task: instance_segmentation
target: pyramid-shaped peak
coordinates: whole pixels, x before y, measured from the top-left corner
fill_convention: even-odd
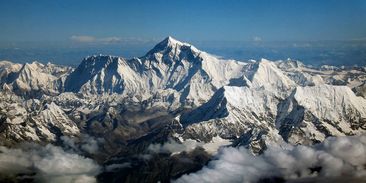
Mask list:
[[[180,42],[171,36],[166,37],[168,38],[164,38],[167,40],[173,42]]]
[[[179,49],[183,47],[187,48],[187,47],[194,52],[199,52],[199,50],[190,44],[188,43],[182,42],[170,36],[168,36],[162,41],[157,44],[154,48],[149,51],[146,55],[150,55],[159,52],[169,50],[175,50],[176,48]]]
[[[190,44],[186,43],[180,41],[176,39],[171,36],[169,36],[167,37],[157,45],[164,46],[166,47],[167,46],[184,45],[188,45]]]

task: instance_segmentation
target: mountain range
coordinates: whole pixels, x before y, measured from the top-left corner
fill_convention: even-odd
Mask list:
[[[200,156],[202,161],[180,167],[170,168],[170,174],[152,176],[148,177],[150,181],[169,180],[202,167],[221,146],[244,146],[254,154],[261,154],[270,145],[301,144],[310,145],[322,142],[328,137],[362,135],[366,130],[366,67],[338,67],[326,65],[319,67],[306,65],[296,60],[289,60],[270,61],[265,59],[245,61],[228,60],[202,51],[192,45],[167,37],[143,56],[128,59],[116,56],[98,55],[86,57],[77,68],[51,64],[34,63],[19,64],[6,61],[0,61],[0,143],[11,147],[26,141],[36,142],[41,144],[50,143],[61,145],[65,137],[80,139],[87,135],[101,140],[99,151],[86,154],[101,164],[106,165],[124,162],[134,162],[134,171],[121,167],[113,172],[102,173],[99,177],[99,181],[142,181],[135,178],[136,171],[156,169],[152,164],[148,166],[133,155],[147,153],[156,150],[155,145],[159,143],[159,158],[172,162],[172,156],[190,158]],[[160,151],[167,142],[185,147],[167,156]],[[123,175],[112,180],[108,175],[116,175],[124,171]],[[194,143],[193,150],[186,150],[187,144]]]

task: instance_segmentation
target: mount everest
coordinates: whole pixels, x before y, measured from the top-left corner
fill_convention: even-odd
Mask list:
[[[315,67],[305,65],[295,60],[270,61],[265,59],[258,61],[244,61],[226,60],[200,50],[189,44],[178,41],[171,37],[167,37],[142,57],[127,59],[116,56],[95,55],[85,58],[77,68],[35,62],[23,64],[18,64],[7,61],[0,61],[0,137],[2,145],[13,146],[25,141],[59,144],[63,142],[63,137],[79,138],[86,134],[92,137],[104,139],[98,154],[88,154],[99,161],[108,164],[118,157],[127,157],[137,152],[148,152],[152,144],[163,143],[170,141],[180,144],[194,143],[201,144],[204,152],[215,152],[221,145],[244,146],[255,154],[259,154],[272,144],[312,145],[322,142],[328,137],[362,135],[366,130],[366,106],[365,91],[366,71],[364,67],[341,68],[330,66]]]

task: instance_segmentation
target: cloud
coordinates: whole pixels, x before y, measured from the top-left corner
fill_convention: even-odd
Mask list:
[[[180,143],[179,143],[172,139],[169,139],[168,142],[163,143],[165,144],[149,144],[151,145],[147,148],[151,151],[157,153],[170,153],[174,154],[179,153],[185,151],[189,152],[190,151],[194,150],[196,147],[204,145],[203,144],[203,143],[195,141],[195,140],[188,139]]]
[[[104,38],[100,38],[99,40],[100,42],[109,43],[117,43],[122,41],[123,40],[119,37],[106,37]]]
[[[177,154],[184,151],[188,152],[192,151],[198,147],[204,148],[207,153],[211,154],[215,154],[220,148],[231,144],[232,142],[229,140],[223,139],[217,136],[213,137],[211,141],[207,143],[199,142],[195,140],[191,139],[180,139],[177,141],[171,138],[168,139],[168,141],[162,144],[150,144],[148,148],[148,150],[149,150],[156,153],[168,153]]]
[[[77,138],[73,138],[68,136],[62,136],[61,139],[63,143],[63,147],[77,153],[86,152],[90,154],[95,154],[99,151],[99,147],[105,142],[103,138],[97,138],[84,134]]]
[[[351,41],[366,41],[366,37],[359,37],[357,38],[351,39]]]
[[[262,155],[255,156],[245,148],[223,148],[216,157],[216,159],[212,161],[200,171],[190,174],[185,175],[175,181],[179,183],[191,182],[258,182],[260,179],[274,177],[281,177],[288,180],[303,178],[339,177],[343,176],[354,177],[366,177],[366,172],[365,168],[366,162],[366,136],[357,136],[353,137],[334,137],[326,139],[323,143],[313,146],[289,146],[284,149],[277,146],[270,146]]]
[[[312,47],[312,44],[310,43],[294,43],[293,42],[292,47],[299,48],[308,48]]]
[[[261,42],[262,40],[262,38],[258,36],[254,36],[253,39],[254,42]]]
[[[104,37],[98,38],[93,36],[83,35],[74,35],[70,37],[70,41],[71,40],[75,42],[82,43],[98,43],[105,44],[118,43],[122,41],[123,40],[119,37],[114,37],[116,36],[110,37]]]
[[[80,35],[74,35],[70,37],[71,40],[77,42],[84,43],[88,43],[95,42],[97,39],[96,38],[92,36]]]
[[[17,176],[25,175],[29,176],[24,178],[32,178],[37,182],[88,182],[96,182],[95,176],[100,172],[100,167],[92,160],[74,153],[66,152],[60,147],[54,146],[50,144],[45,146],[42,146],[34,144],[26,144],[17,149],[10,149],[0,145],[0,172],[3,174]],[[21,179],[23,177],[16,177],[17,179]]]

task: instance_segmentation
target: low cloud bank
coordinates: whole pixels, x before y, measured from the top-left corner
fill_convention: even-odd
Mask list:
[[[170,153],[174,154],[179,153],[185,151],[189,152],[190,151],[194,150],[196,147],[204,145],[203,144],[203,143],[195,141],[195,140],[188,139],[180,143],[179,143],[172,139],[169,139],[168,141],[163,144],[152,144],[147,148],[151,151],[157,153]]]
[[[92,160],[70,152],[65,152],[62,148],[50,144],[45,146],[42,146],[34,144],[26,144],[20,147],[22,148],[10,149],[0,145],[0,173],[4,176],[12,176],[18,180],[21,180],[29,178],[33,179],[37,182],[52,182],[56,183],[79,182],[96,182],[95,176],[100,172],[100,167]]]
[[[184,151],[187,152],[193,151],[195,148],[200,147],[204,148],[207,153],[211,154],[215,154],[218,150],[219,149],[224,146],[229,145],[232,143],[230,140],[222,139],[221,137],[215,136],[217,137],[213,137],[211,141],[207,143],[199,142],[195,140],[191,139],[188,139],[177,141],[171,138],[168,139],[168,141],[162,144],[153,144],[149,145],[148,149],[153,152],[158,153],[169,153],[176,154]]]
[[[62,136],[61,139],[63,143],[63,147],[68,150],[74,152],[78,153],[82,153],[85,152],[90,154],[94,154],[98,153],[100,145],[101,147],[104,142],[105,142],[103,138],[97,138],[84,134],[82,136],[78,138],[66,136]]]
[[[254,156],[246,148],[225,148],[221,149],[215,159],[200,171],[183,176],[175,181],[179,183],[192,182],[239,182],[250,183],[257,182],[263,178],[280,177],[288,180],[292,180],[300,178],[313,177],[335,177],[339,176],[362,177],[366,177],[366,136],[354,136],[352,137],[334,137],[326,139],[323,143],[313,146],[289,146],[285,149],[275,146],[270,147],[262,154],[258,156]]]

